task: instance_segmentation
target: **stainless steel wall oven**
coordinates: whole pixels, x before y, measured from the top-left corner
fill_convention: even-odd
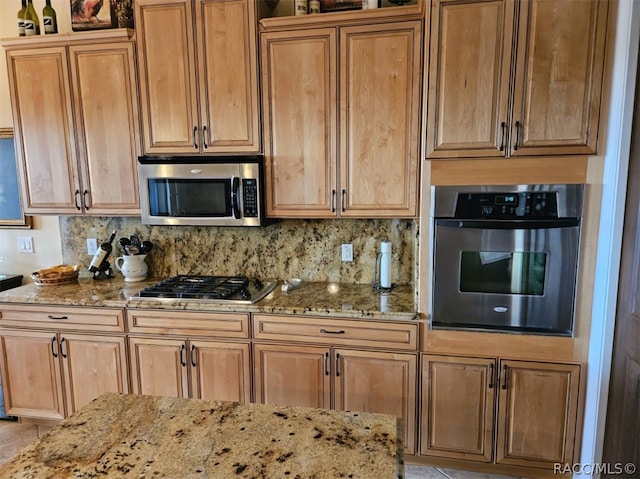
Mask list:
[[[584,185],[564,185],[460,186],[433,187],[432,199],[434,228],[431,327],[436,328],[465,329],[573,336],[574,316]]]

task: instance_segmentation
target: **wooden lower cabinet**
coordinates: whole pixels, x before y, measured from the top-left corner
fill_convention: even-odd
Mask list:
[[[574,453],[574,442],[576,431],[580,374],[580,366],[573,364],[562,364],[506,360],[501,359],[499,363],[501,376],[500,385],[497,432],[496,463],[545,468],[553,468],[554,463],[573,463]]]
[[[246,402],[250,400],[251,383],[249,346],[248,342],[213,341],[204,339],[129,337],[132,379],[132,388],[134,393],[178,397],[189,397],[207,400],[221,400]]]
[[[424,355],[422,361],[422,397],[421,444],[420,451],[421,455],[486,462],[491,462],[493,458],[494,409],[496,393],[494,378],[495,359],[481,358],[465,358],[445,356]]]
[[[129,393],[125,341],[124,336],[106,336],[52,331],[0,330],[1,345],[0,372],[3,378],[5,406],[7,414],[33,419],[62,420],[104,392]]]
[[[552,469],[555,463],[572,463],[574,456],[574,443],[576,431],[580,378],[580,365],[487,358],[447,356],[423,354],[422,359],[422,405],[420,454],[425,456],[546,469]]]
[[[259,344],[254,344],[254,378],[256,402],[260,403],[280,405],[288,405],[317,408],[331,408],[331,374],[329,362],[330,348],[319,346],[298,346]]]
[[[315,346],[254,343],[254,370],[256,402],[261,403],[288,405],[390,414],[402,419],[405,432],[404,445],[406,454],[414,454],[416,445],[416,410],[417,358],[415,354],[378,351],[353,350],[328,346]]]

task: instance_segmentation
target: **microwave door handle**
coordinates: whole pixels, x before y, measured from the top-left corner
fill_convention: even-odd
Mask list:
[[[240,182],[238,177],[232,177],[232,186],[231,203],[233,214],[235,218],[240,218],[241,214],[239,202],[239,194]]]

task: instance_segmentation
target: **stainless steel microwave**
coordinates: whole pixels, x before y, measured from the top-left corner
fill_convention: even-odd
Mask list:
[[[263,226],[271,223],[264,217],[264,187],[263,156],[205,157],[168,157],[144,156],[138,158],[138,175],[142,223],[153,225],[257,226]]]

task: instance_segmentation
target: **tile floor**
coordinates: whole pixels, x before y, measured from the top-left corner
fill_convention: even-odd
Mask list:
[[[24,447],[42,436],[49,428],[39,428],[34,425],[25,425],[9,420],[0,420],[0,465],[10,459]],[[476,473],[471,472],[411,465],[405,465],[405,479],[517,479],[506,476]]]

